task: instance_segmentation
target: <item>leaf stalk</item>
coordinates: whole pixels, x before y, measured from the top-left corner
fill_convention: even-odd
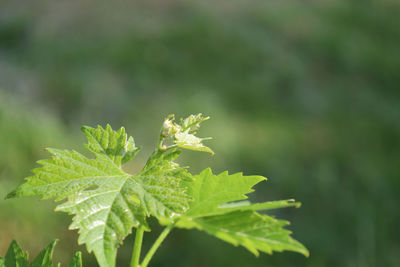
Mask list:
[[[174,226],[174,224],[169,224],[162,232],[154,243],[153,245],[148,252],[140,265],[140,267],[147,267],[147,266],[157,250],[161,244],[165,239],[168,235]]]
[[[142,244],[145,227],[141,225],[137,228],[136,233],[135,240],[133,249],[131,262],[130,267],[139,267],[139,262]]]

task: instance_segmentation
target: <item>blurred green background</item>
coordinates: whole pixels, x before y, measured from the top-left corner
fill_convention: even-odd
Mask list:
[[[151,263],[153,267],[272,266],[400,266],[400,89],[400,4],[397,0],[355,1],[259,1],[255,0],[203,1],[156,0],[146,1],[25,1],[1,0],[0,8],[0,198],[28,177],[36,161],[47,156],[44,147],[73,148],[83,152],[84,137],[79,130],[81,125],[111,124],[115,128],[124,125],[143,151],[127,169],[138,170],[155,145],[163,118],[173,112],[179,117],[200,112],[213,118],[202,126],[200,136],[215,137],[207,143],[217,154],[213,157],[200,153],[186,152],[180,162],[189,165],[194,173],[210,165],[216,172],[225,171],[265,175],[270,181],[257,186],[252,198],[259,201],[293,198],[303,203],[302,208],[274,211],[273,215],[290,220],[294,237],[307,246],[311,253],[309,258],[289,252],[255,257],[243,248],[237,248],[198,231],[174,230]],[[66,263],[75,249],[85,251],[84,246],[77,246],[77,232],[66,230],[72,218],[65,214],[53,212],[55,205],[52,201],[40,201],[36,198],[0,201],[0,255],[4,255],[10,241],[15,238],[33,256],[55,237],[61,239],[55,253],[56,260]],[[118,266],[128,266],[133,241],[130,235],[118,253]],[[147,248],[160,230],[154,221],[154,230],[145,236]],[[97,266],[93,255],[84,254],[84,266]]]

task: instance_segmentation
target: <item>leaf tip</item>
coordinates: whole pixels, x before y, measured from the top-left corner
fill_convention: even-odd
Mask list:
[[[14,247],[15,246],[19,247],[19,245],[15,239],[13,239],[10,244],[10,247]]]
[[[90,128],[91,130],[91,127],[84,125],[82,126],[81,126],[80,130],[84,133],[86,133]]]
[[[17,194],[16,190],[14,190],[9,193],[4,197],[5,200],[9,199],[14,198],[18,195]]]
[[[206,175],[213,175],[212,169],[209,167],[205,169],[199,174],[203,174],[204,173]]]
[[[302,204],[300,203],[302,202],[296,202],[296,200],[294,199],[289,199],[285,201],[287,202],[286,203],[291,207],[298,208],[300,208]]]
[[[57,238],[53,240],[49,245],[50,246],[54,246],[58,243],[59,239]]]
[[[303,255],[307,258],[311,257],[310,256],[310,253],[308,249],[303,245],[300,243],[299,243],[301,246],[301,248],[295,251]]]

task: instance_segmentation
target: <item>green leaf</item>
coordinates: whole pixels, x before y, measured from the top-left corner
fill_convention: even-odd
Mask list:
[[[123,127],[117,133],[108,126],[104,129],[100,127],[96,129],[88,127],[81,128],[88,140],[87,148],[95,155],[95,159],[90,159],[75,151],[52,149],[47,149],[52,155],[51,159],[38,161],[43,166],[33,170],[34,175],[28,178],[26,182],[9,194],[8,198],[14,197],[40,195],[45,199],[52,198],[59,200],[67,198],[67,201],[57,207],[56,210],[70,213],[75,215],[69,229],[79,229],[79,243],[85,243],[89,252],[94,251],[100,266],[114,266],[118,246],[131,231],[132,227],[136,227],[140,224],[146,225],[145,216],[154,216],[164,221],[169,220],[186,210],[188,201],[179,177],[184,177],[187,172],[172,161],[179,155],[179,151],[175,152],[170,151],[153,153],[143,170],[136,175],[131,175],[122,170],[120,164],[133,157],[137,151],[132,138],[127,138]]]
[[[81,252],[77,251],[79,252],[76,252],[72,259],[71,258],[71,262],[68,265],[68,267],[82,267],[82,263]]]
[[[204,231],[236,246],[240,244],[257,256],[258,256],[260,251],[271,254],[274,250],[280,252],[284,250],[289,250],[301,253],[308,256],[308,251],[302,244],[290,237],[291,232],[282,228],[290,223],[289,222],[281,220],[249,210],[243,211],[235,211],[219,215],[191,218],[184,217],[178,221],[177,226],[183,228],[196,228]]]
[[[246,194],[251,193],[254,185],[266,179],[260,176],[244,176],[240,173],[229,175],[226,171],[218,175],[214,175],[210,169],[206,169],[198,175],[194,176],[192,180],[187,182],[188,190],[188,194],[192,199],[187,212],[177,220],[176,226],[187,229],[196,228],[204,231],[236,246],[240,244],[256,255],[258,255],[260,251],[270,253],[277,251],[289,250],[301,253],[308,256],[308,251],[303,245],[290,237],[291,232],[286,230],[282,228],[290,223],[286,221],[278,220],[267,215],[258,214],[257,210],[265,210],[292,206],[297,207],[301,205],[293,200],[286,200],[252,204],[248,201],[242,201],[247,198]]]
[[[13,240],[10,245],[4,259],[4,266],[9,267],[28,267],[28,254],[23,252],[19,245],[18,244],[15,240]]]
[[[185,191],[186,191],[182,183],[191,177],[187,171],[176,163],[174,161],[181,153],[181,151],[175,151],[166,153],[161,151],[157,151],[151,155],[142,171],[136,175],[137,180],[142,183],[142,188],[135,187],[135,193],[140,201],[142,208],[147,216],[152,215],[160,219],[171,221],[173,217],[178,215],[186,211],[188,207],[188,198]]]
[[[224,212],[220,206],[227,203],[245,199],[247,199],[246,194],[253,192],[252,186],[260,182],[266,180],[266,178],[259,176],[243,176],[241,172],[229,176],[228,172],[224,172],[218,175],[214,175],[211,170],[212,169],[207,168],[198,175],[194,176],[192,181],[187,182],[186,185],[188,188],[188,194],[192,200],[189,205],[189,209],[185,215],[192,217],[207,216],[217,214]]]
[[[81,129],[89,142],[85,146],[95,157],[89,158],[73,150],[48,149],[52,156],[50,159],[37,161],[42,166],[33,170],[33,176],[26,178],[26,182],[8,194],[7,198],[38,195],[45,199],[53,198],[57,201],[66,200],[55,209],[74,215],[70,228],[79,230],[79,243],[85,243],[89,252],[93,251],[101,267],[115,267],[117,248],[134,227],[149,230],[146,220],[150,216],[156,217],[161,224],[167,224],[169,230],[174,226],[190,229],[195,227],[234,245],[242,245],[256,255],[261,251],[268,253],[275,251],[291,250],[308,255],[308,250],[301,244],[290,237],[291,232],[283,228],[289,223],[258,212],[259,211],[287,207],[299,207],[300,203],[289,200],[273,201],[253,204],[246,200],[248,194],[254,191],[251,187],[267,179],[261,176],[245,176],[240,173],[229,175],[227,171],[215,176],[209,168],[194,177],[175,162],[182,149],[187,149],[214,153],[211,149],[203,145],[204,138],[200,138],[195,135],[202,122],[209,118],[197,113],[175,124],[173,115],[168,116],[163,124],[157,149],[151,154],[144,167],[138,174],[132,175],[124,171],[120,165],[134,158],[138,151],[133,138],[126,135],[124,127],[115,132],[110,126],[93,128],[85,126]],[[55,240],[35,259],[32,265],[28,265],[27,257],[16,243],[12,244],[5,258],[0,258],[0,266],[36,267],[52,267],[52,254]],[[79,252],[74,257],[69,266],[82,266]]]
[[[45,248],[41,251],[30,265],[30,267],[53,267],[52,258],[54,248],[57,242],[57,240],[54,240]]]
[[[125,130],[122,126],[118,131],[113,131],[110,125],[108,123],[104,130],[100,125],[96,129],[90,127],[84,126],[81,128],[89,142],[86,146],[89,150],[96,154],[102,154],[110,157],[113,162],[118,166],[130,160],[138,153],[140,149],[135,146],[134,139],[131,137],[127,138],[127,133],[126,135]]]
[[[214,154],[214,152],[208,147],[203,145],[202,142],[203,140],[207,140],[210,138],[199,138],[194,135],[189,133],[189,130],[187,130],[183,132],[179,132],[175,134],[175,144],[179,147],[185,149],[197,151],[208,152],[212,154]]]
[[[200,127],[200,123],[201,123],[211,118],[209,117],[203,117],[203,116],[200,112],[199,114],[193,115],[191,115],[184,119],[181,119],[181,124],[183,131],[189,130],[191,132],[197,131]]]
[[[225,213],[239,210],[243,211],[248,210],[255,210],[253,211],[262,210],[269,210],[281,208],[294,207],[299,208],[301,205],[301,203],[297,202],[296,203],[294,199],[290,199],[286,200],[271,201],[267,202],[259,203],[252,204],[251,202],[247,201],[240,201],[232,203],[227,203],[220,205],[218,211],[222,213]]]
[[[169,115],[164,121],[162,131],[162,137],[167,138],[171,138],[174,145],[180,148],[185,149],[197,151],[207,152],[213,155],[214,153],[209,147],[205,146],[202,142],[212,138],[200,138],[195,135],[195,131],[199,129],[200,123],[209,119],[209,117],[205,117],[200,113],[196,115],[191,115],[185,119],[181,119],[181,124],[174,123],[174,115]]]
[[[57,240],[54,240],[36,256],[32,263],[29,264],[28,258],[28,254],[24,253],[16,241],[12,241],[6,254],[5,258],[0,258],[0,267],[50,267],[59,266],[59,264],[53,265],[52,257]],[[70,263],[69,267],[82,267],[80,252],[77,252]]]

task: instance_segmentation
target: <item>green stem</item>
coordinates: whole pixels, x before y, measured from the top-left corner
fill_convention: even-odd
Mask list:
[[[140,267],[147,267],[148,264],[158,248],[165,239],[174,226],[173,224],[169,224],[163,231],[159,236],[150,249],[146,255],[144,259],[140,265]]]
[[[163,141],[165,138],[162,133],[162,132],[161,130],[159,139],[158,144],[158,150],[161,151],[162,149]]]
[[[139,261],[142,243],[143,240],[144,228],[145,230],[144,226],[141,225],[137,228],[136,233],[135,240],[133,249],[131,262],[130,267],[139,267]]]

